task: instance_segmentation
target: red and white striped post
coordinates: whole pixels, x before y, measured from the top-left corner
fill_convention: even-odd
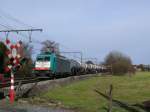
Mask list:
[[[15,99],[15,95],[14,84],[14,75],[12,71],[11,72],[11,85],[9,93],[10,97],[10,103],[13,103]]]
[[[11,85],[9,93],[10,101],[10,103],[13,103],[15,99],[15,95],[14,84],[14,79],[13,66],[19,65],[19,60],[20,56],[17,52],[17,50],[21,45],[21,43],[19,42],[15,45],[11,44],[10,40],[6,38],[6,45],[8,49],[8,51],[6,53],[10,60],[11,59],[13,58],[13,64],[12,65],[8,65],[6,68],[6,70],[11,72],[11,80],[10,78],[11,82]]]

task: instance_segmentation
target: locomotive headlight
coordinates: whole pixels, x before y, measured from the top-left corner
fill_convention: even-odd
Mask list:
[[[43,67],[51,68],[49,67],[51,67],[50,62],[51,61],[47,62],[43,62]]]

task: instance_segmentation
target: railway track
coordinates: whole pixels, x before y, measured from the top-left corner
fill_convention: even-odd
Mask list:
[[[24,78],[16,78],[14,84],[15,86],[19,84],[21,82],[23,84],[31,83],[43,81],[47,80],[51,80],[50,79],[49,77],[36,77],[38,78],[31,77],[28,77]],[[10,80],[9,79],[5,79],[5,81],[4,82],[0,82],[0,88],[9,87],[10,85]]]
[[[14,85],[17,86],[21,81],[21,84],[25,84],[38,82],[42,81],[51,80],[53,79],[49,77],[44,76],[46,77],[41,76],[43,77],[38,76],[40,77],[31,77],[19,78],[15,78],[15,80]],[[0,82],[0,89],[7,87],[10,87],[11,83],[10,84],[10,79],[5,79],[5,82],[2,83],[1,79]],[[62,78],[66,78],[64,77],[58,77],[55,79]],[[77,76],[79,76],[78,74]]]

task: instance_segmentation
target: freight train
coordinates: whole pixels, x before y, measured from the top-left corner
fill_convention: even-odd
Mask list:
[[[37,54],[36,60],[34,66],[33,64],[32,76],[47,76],[52,78],[63,77],[69,76],[74,75],[72,76],[79,75],[90,74],[95,73],[106,72],[107,70],[107,68],[105,66],[93,64],[89,64],[81,63],[73,59],[69,59],[65,57],[60,55],[56,55],[55,53],[48,52],[44,52],[38,55]],[[4,56],[4,52],[0,52],[0,74],[4,74],[4,77],[9,77],[10,75],[10,73],[6,73],[5,71],[5,67],[3,66],[6,66],[5,61],[6,56]]]
[[[101,65],[91,64],[79,63],[78,61],[71,59],[69,59],[65,57],[60,55],[56,55],[55,53],[49,52],[44,52],[38,55],[37,56],[35,63],[34,69],[33,70],[33,74],[36,76],[42,76],[57,77],[61,77],[73,75],[77,75],[90,74],[95,73],[106,72],[107,68],[106,67]]]

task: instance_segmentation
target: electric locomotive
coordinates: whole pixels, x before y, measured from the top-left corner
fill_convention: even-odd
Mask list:
[[[43,76],[56,77],[60,77],[65,76],[71,74],[71,64],[70,60],[63,56],[57,55],[55,53],[49,52],[44,52],[40,54],[39,54],[36,59],[35,64],[35,66],[33,70],[33,74],[36,76]]]

